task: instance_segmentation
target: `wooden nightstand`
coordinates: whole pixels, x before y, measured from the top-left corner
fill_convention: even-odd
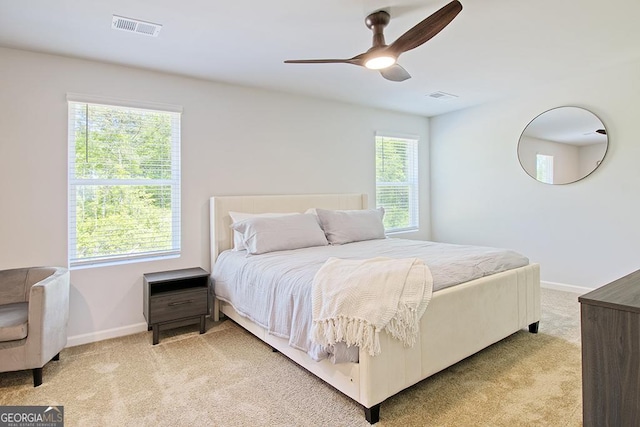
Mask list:
[[[144,299],[143,312],[149,328],[153,330],[153,346],[159,342],[159,333],[161,328],[173,328],[200,321],[200,334],[205,332],[205,318],[209,310],[208,302],[209,282],[209,273],[200,267],[185,269],[144,274]]]

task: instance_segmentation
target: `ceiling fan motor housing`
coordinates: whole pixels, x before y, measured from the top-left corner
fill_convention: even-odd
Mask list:
[[[388,24],[390,20],[390,14],[383,10],[381,10],[368,15],[365,21],[366,26],[373,31],[373,44],[372,48],[381,47],[386,46],[383,31]]]

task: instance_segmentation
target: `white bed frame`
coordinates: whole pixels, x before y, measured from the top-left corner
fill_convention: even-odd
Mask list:
[[[327,360],[316,362],[303,352],[288,346],[288,340],[267,334],[266,330],[237,313],[230,304],[214,299],[213,318],[217,320],[220,311],[250,332],[318,377],[364,406],[366,419],[373,424],[379,420],[380,403],[389,397],[528,326],[530,332],[537,332],[540,315],[540,284],[538,264],[531,264],[520,268],[485,277],[435,292],[421,320],[419,336],[415,347],[407,348],[384,332],[380,334],[382,353],[374,357],[360,350],[359,363],[334,364]],[[305,212],[308,208],[341,209],[368,209],[367,194],[328,194],[322,195],[255,196],[234,196],[212,197],[210,201],[211,262],[213,266],[219,253],[234,246],[229,211],[254,213],[273,212]]]

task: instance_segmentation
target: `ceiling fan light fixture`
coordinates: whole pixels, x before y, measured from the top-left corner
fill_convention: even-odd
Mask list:
[[[371,69],[378,70],[388,68],[396,63],[396,58],[388,55],[384,55],[382,56],[376,56],[369,59],[364,64],[366,68]]]

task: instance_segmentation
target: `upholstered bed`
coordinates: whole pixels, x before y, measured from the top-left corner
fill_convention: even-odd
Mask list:
[[[447,367],[528,326],[531,332],[536,332],[540,314],[539,269],[538,264],[527,264],[522,266],[452,286],[436,290],[420,322],[416,345],[407,347],[383,331],[380,335],[381,353],[373,356],[361,349],[355,358],[358,362],[334,363],[329,359],[315,360],[304,350],[290,346],[289,339],[269,332],[267,328],[252,321],[245,311],[235,309],[226,294],[223,299],[214,298],[213,316],[215,321],[221,312],[271,346],[326,382],[364,406],[366,419],[372,424],[379,420],[380,403],[389,397]],[[233,247],[233,231],[230,227],[232,222],[229,212],[262,213],[277,213],[304,212],[311,208],[342,210],[368,209],[367,196],[363,194],[331,194],[324,195],[262,196],[234,196],[212,197],[210,203],[211,260],[213,267],[219,254]]]

